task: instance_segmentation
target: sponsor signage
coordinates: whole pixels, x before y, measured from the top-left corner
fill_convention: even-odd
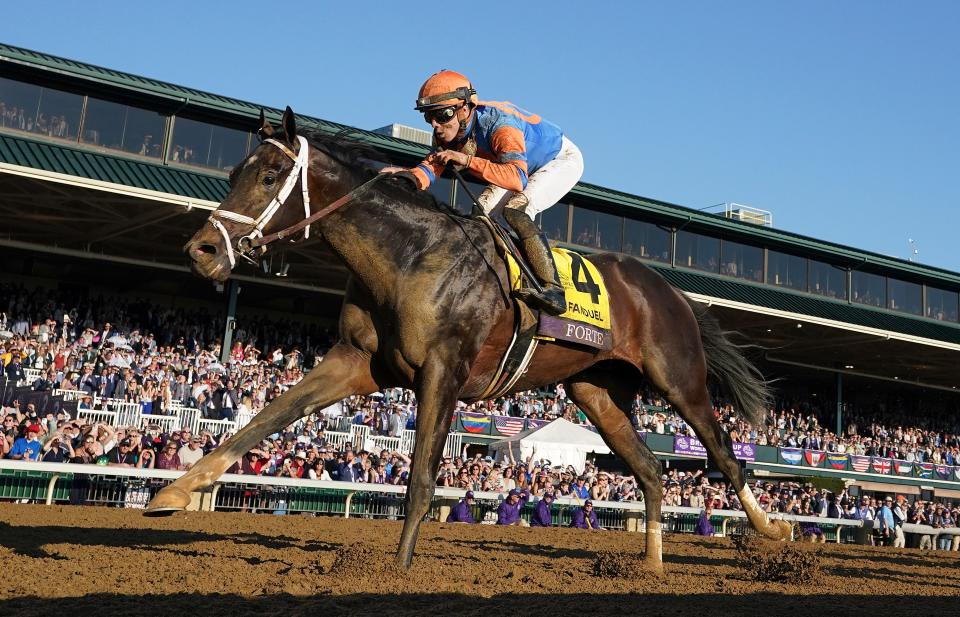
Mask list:
[[[674,453],[707,458],[707,452],[702,444],[697,438],[678,435],[674,437]],[[751,462],[755,460],[756,450],[754,444],[746,443],[734,442],[733,447],[734,453],[737,459]]]

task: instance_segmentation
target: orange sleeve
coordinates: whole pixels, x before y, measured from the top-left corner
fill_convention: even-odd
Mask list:
[[[474,157],[470,165],[470,171],[475,175],[490,183],[511,191],[520,192],[524,190],[527,182],[527,164],[524,135],[517,127],[505,126],[496,130],[491,136],[490,143],[493,156],[496,160]]]
[[[420,190],[425,190],[435,181],[436,177],[443,172],[444,166],[437,158],[434,153],[431,153],[418,165],[410,170],[417,179]]]

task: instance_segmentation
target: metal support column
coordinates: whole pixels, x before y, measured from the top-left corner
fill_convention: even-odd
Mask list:
[[[232,345],[232,334],[235,328],[235,319],[238,297],[240,289],[239,283],[233,279],[229,279],[226,284],[226,292],[228,299],[227,312],[220,358],[221,363],[227,364],[230,357],[230,349]]]
[[[843,426],[842,422],[843,400],[843,374],[839,370],[836,374],[836,434],[838,437],[842,436],[842,432]]]

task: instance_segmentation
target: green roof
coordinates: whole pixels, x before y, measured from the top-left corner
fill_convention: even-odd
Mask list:
[[[106,182],[217,202],[224,198],[228,190],[228,183],[225,178],[133,159],[68,147],[50,142],[0,134],[0,162]]]

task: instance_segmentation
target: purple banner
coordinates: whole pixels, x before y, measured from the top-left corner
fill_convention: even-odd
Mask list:
[[[693,437],[681,436],[674,436],[674,452],[678,454],[682,454],[707,458],[707,452],[699,440]],[[755,461],[755,444],[734,442],[733,447],[734,453],[737,459],[748,461]]]

